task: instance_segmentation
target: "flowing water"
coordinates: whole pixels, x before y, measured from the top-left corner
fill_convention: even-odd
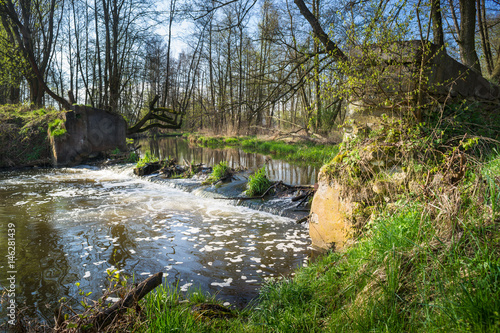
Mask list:
[[[0,306],[0,323],[6,319],[7,305],[8,272],[15,270],[16,285],[15,296],[18,307],[28,306],[25,315],[51,321],[58,300],[62,297],[74,297],[78,300],[78,288],[93,292],[92,298],[96,299],[107,285],[107,270],[112,269],[135,275],[136,281],[163,270],[166,283],[177,285],[183,292],[193,288],[201,288],[236,306],[243,306],[257,295],[259,285],[267,278],[289,275],[296,267],[306,264],[311,251],[307,226],[295,224],[293,220],[247,208],[235,206],[228,202],[181,190],[174,187],[134,176],[130,165],[105,168],[82,166],[71,168],[0,172],[0,294],[2,302]],[[15,225],[15,268],[9,267],[5,256],[8,252],[7,237],[11,224]]]

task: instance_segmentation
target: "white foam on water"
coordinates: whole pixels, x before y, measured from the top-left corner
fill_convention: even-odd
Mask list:
[[[192,286],[194,284],[192,283],[187,283],[183,285],[180,288],[180,290],[184,292],[188,291],[188,288]]]
[[[212,282],[211,285],[214,286],[222,287],[226,287],[230,286],[233,281],[233,279],[232,278],[231,278],[224,279],[224,282]]]

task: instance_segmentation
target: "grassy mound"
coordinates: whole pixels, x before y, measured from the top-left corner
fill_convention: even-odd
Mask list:
[[[20,105],[2,105],[0,108],[0,167],[11,167],[29,165],[50,164],[50,145],[48,135],[49,124],[52,124],[53,133],[60,135],[65,131],[56,120],[63,114],[53,109],[42,109],[34,110],[26,106]]]

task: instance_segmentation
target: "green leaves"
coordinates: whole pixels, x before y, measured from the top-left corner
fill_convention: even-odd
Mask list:
[[[220,180],[221,179],[227,176],[231,170],[226,161],[221,161],[220,163],[214,166],[211,174],[208,179],[202,183],[206,185],[209,184],[213,184]]]
[[[64,126],[64,122],[63,120],[58,118],[59,119],[56,119],[50,123],[49,122],[48,128],[49,134],[53,137],[60,137],[67,133],[67,131]]]

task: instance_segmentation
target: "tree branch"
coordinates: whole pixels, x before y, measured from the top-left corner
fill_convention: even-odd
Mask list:
[[[348,59],[347,57],[334,42],[330,39],[321,26],[317,18],[310,11],[305,4],[303,0],[294,0],[294,2],[297,6],[302,14],[310,24],[313,30],[314,35],[320,40],[325,47],[328,53],[329,53],[337,60],[347,61]]]

